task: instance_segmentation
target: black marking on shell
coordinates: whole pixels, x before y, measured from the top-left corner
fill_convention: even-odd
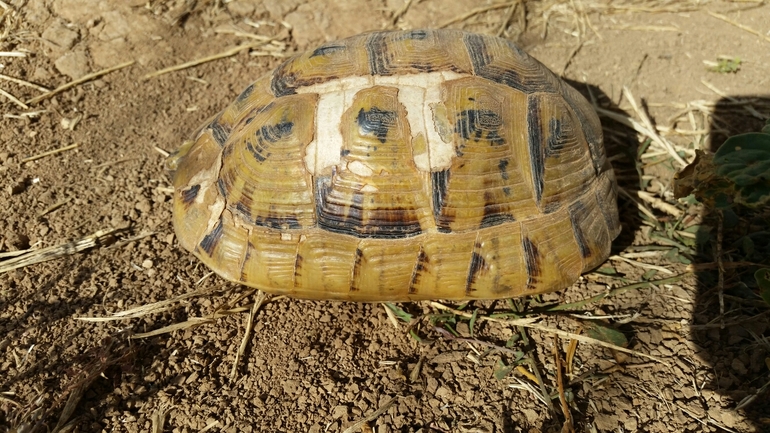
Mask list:
[[[251,183],[245,183],[242,187],[240,196],[235,204],[235,212],[239,214],[247,221],[253,223],[252,215],[252,211],[254,190],[254,185]]]
[[[434,217],[438,231],[446,233],[451,232],[451,230],[449,226],[453,219],[443,214],[447,194],[449,186],[450,174],[450,169],[439,171],[431,173],[432,189],[432,198]]]
[[[353,270],[351,281],[350,290],[351,292],[360,290],[361,289],[355,285],[360,279],[361,270],[363,258],[363,251],[357,247],[355,253],[354,265]]]
[[[241,263],[240,276],[240,281],[247,281],[247,276],[244,271],[245,266],[249,261],[254,250],[253,244],[249,240],[247,243],[244,259]]]
[[[492,146],[499,146],[504,144],[505,142],[499,134],[499,130],[502,125],[502,120],[499,114],[490,110],[472,110],[464,110],[458,114],[458,118],[455,127],[455,132],[459,134],[464,140],[473,140],[477,142],[483,139],[489,141]]]
[[[186,206],[191,205],[196,198],[201,188],[200,184],[196,184],[189,187],[180,191],[180,198],[182,203]]]
[[[484,228],[499,225],[504,223],[515,222],[516,220],[514,216],[508,213],[498,212],[497,207],[493,206],[485,206],[484,210],[484,214],[480,223],[479,228]]]
[[[527,120],[529,135],[529,145],[533,182],[537,204],[541,202],[544,186],[545,159],[542,132],[542,121],[539,108],[540,102],[539,98],[535,97],[530,97],[528,103]]]
[[[388,33],[378,32],[372,34],[366,42],[366,49],[368,57],[369,68],[372,75],[392,75],[389,70],[390,58],[389,60],[390,55],[386,38]]]
[[[557,91],[553,82],[541,75],[546,73],[545,69],[538,67],[537,61],[531,58],[517,46],[509,41],[503,41],[513,57],[517,57],[519,61],[530,63],[524,66],[533,66],[536,71],[529,71],[526,82],[522,76],[513,65],[495,64],[489,52],[488,42],[499,42],[496,38],[475,34],[466,34],[463,38],[470,57],[474,72],[476,75],[507,86],[528,94],[540,91],[553,93]]]
[[[240,103],[247,99],[253,92],[254,90],[254,84],[251,84],[242,91],[238,96],[235,101],[236,103]]]
[[[581,200],[576,200],[569,208],[570,219],[574,235],[582,257],[587,258],[591,256],[591,251],[582,228],[582,222],[586,221],[589,216],[584,204]]]
[[[504,158],[505,159],[500,159],[498,166],[499,172],[500,170],[501,177],[504,181],[509,179],[508,171],[507,173],[507,168],[509,164],[509,160]]]
[[[216,248],[224,233],[223,222],[221,218],[220,218],[217,224],[212,231],[205,236],[201,241],[199,245],[201,250],[205,252],[210,256],[212,256],[213,252]]]
[[[525,263],[528,276],[527,281],[527,285],[528,289],[533,290],[538,281],[538,278],[542,275],[541,262],[540,264],[541,257],[537,247],[526,235],[522,240],[522,244],[524,253]]]
[[[427,268],[428,263],[429,265],[429,259],[426,254],[421,244],[414,268],[412,274],[409,285],[408,293],[413,294],[417,293],[417,286],[418,286],[423,273]]]
[[[349,150],[351,149],[341,149],[340,154],[341,157],[344,157],[349,155],[351,151]]]
[[[469,295],[473,290],[473,286],[477,280],[482,271],[484,271],[488,266],[484,258],[480,254],[473,250],[471,257],[468,273],[466,279],[465,296]],[[480,249],[480,245],[477,243],[475,246],[476,249]]]
[[[294,122],[283,121],[273,125],[264,125],[255,133],[256,144],[250,140],[246,140],[246,147],[258,162],[263,162],[272,155],[269,149],[271,145],[290,135],[293,130]]]
[[[297,253],[295,258],[294,271],[294,281],[296,282],[298,278],[299,277],[300,277],[302,273],[303,257],[301,254]]]
[[[410,39],[415,40],[423,40],[427,38],[428,34],[426,30],[418,29],[414,29],[416,30],[411,30],[403,32],[398,40]]]
[[[390,128],[396,125],[397,119],[397,113],[392,111],[382,110],[376,107],[373,107],[369,110],[360,109],[358,114],[356,120],[363,134],[370,135],[374,135],[381,143],[385,143]]]
[[[227,188],[225,179],[221,176],[217,181],[217,187],[219,194],[223,196],[227,196],[228,188]]]
[[[302,226],[294,215],[284,216],[269,215],[265,217],[259,216],[254,217],[254,224],[275,229],[300,229]]]
[[[329,202],[328,197],[333,193],[329,177],[317,177],[315,193],[316,199],[316,216],[319,227],[330,232],[345,234],[361,238],[397,239],[410,237],[423,233],[419,221],[415,219],[415,214],[412,210],[396,208],[384,209],[364,209],[364,203],[368,194],[360,192],[353,193],[351,206],[346,206]]]
[[[272,93],[276,97],[281,97],[289,95],[296,94],[296,87],[302,84],[297,82],[296,74],[287,72],[288,66],[295,61],[297,56],[288,59],[276,68],[273,74],[270,85]]]
[[[223,147],[228,138],[230,132],[229,128],[219,123],[219,119],[216,119],[208,126],[211,131],[214,139],[220,147]]]
[[[565,138],[563,134],[563,126],[560,118],[551,118],[549,121],[549,133],[546,141],[545,154],[546,157],[557,156],[563,150],[565,143]]]
[[[309,57],[326,56],[332,54],[338,53],[346,50],[348,48],[344,45],[339,45],[334,44],[330,45],[324,45],[315,49]]]

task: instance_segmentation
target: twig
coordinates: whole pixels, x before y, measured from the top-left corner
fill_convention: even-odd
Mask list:
[[[655,208],[661,210],[678,219],[683,215],[683,211],[675,206],[668,203],[654,196],[650,193],[645,191],[639,190],[636,195],[643,200],[651,204]]]
[[[218,54],[197,59],[181,64],[166,68],[145,75],[140,79],[145,80],[169,73],[188,68],[212,61],[233,56],[244,50],[256,47],[264,44],[266,42],[258,42],[260,43],[246,44],[237,46]]]
[[[130,61],[86,75],[69,83],[63,85],[51,91],[38,96],[27,101],[27,104],[33,104],[49,98],[71,88],[107,74],[124,68],[133,65],[136,61]]]
[[[24,103],[20,100],[11,94],[1,89],[0,90],[0,95],[1,95],[8,99],[12,102],[19,106],[21,108],[26,110],[30,107]]]
[[[405,15],[405,14],[411,6],[413,0],[406,0],[401,8],[394,13],[392,18],[391,19],[391,26],[395,26],[398,21],[401,17]]]
[[[23,163],[30,162],[39,159],[69,150],[74,149],[79,147],[79,143],[75,143],[70,145],[59,148],[36,155],[29,157],[25,158],[20,162]]]
[[[51,90],[47,88],[18,78],[17,78],[2,74],[0,74],[0,79],[12,82],[20,85],[30,87],[44,92],[48,92]]]
[[[674,272],[664,267],[645,263],[640,262],[616,255],[614,255],[609,257],[609,259],[623,261],[638,267],[647,269],[651,269],[659,271],[670,275],[674,275]]]
[[[374,420],[384,413],[395,403],[399,396],[392,398],[385,403],[378,409],[374,412],[362,419],[356,422],[349,427],[342,432],[344,433],[353,433],[361,429],[363,425],[369,422]]]
[[[508,12],[502,21],[501,25],[496,34],[496,36],[500,37],[503,35],[508,24],[512,18],[516,10],[520,3],[518,0],[510,8]]]
[[[241,357],[245,351],[253,326],[254,318],[259,309],[262,305],[266,298],[266,293],[261,290],[258,290],[257,298],[251,308],[243,338],[235,358],[229,378],[232,383],[235,379],[237,372],[237,367]]]
[[[561,431],[574,433],[575,431],[571,413],[568,404],[564,388],[563,368],[560,350],[560,340],[558,336],[554,336],[554,342],[553,351],[557,376],[556,378],[559,397],[561,404],[561,409],[565,417],[564,425]]]
[[[682,159],[672,145],[657,134],[656,129],[645,112],[639,108],[637,103],[634,97],[625,85],[622,90],[622,91],[628,101],[645,126],[646,131],[645,134],[647,136],[664,149],[668,151],[671,156],[683,167],[689,164],[683,159]]]
[[[98,231],[93,234],[65,243],[59,245],[32,251],[23,255],[0,263],[0,274],[16,269],[74,254],[84,250],[99,246],[105,245],[114,241],[114,234],[120,232],[120,229],[107,229]]]

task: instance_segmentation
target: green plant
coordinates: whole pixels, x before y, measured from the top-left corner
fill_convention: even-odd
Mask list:
[[[717,59],[717,63],[707,69],[710,71],[720,73],[736,73],[740,69],[742,61],[739,57],[731,58],[725,57],[721,57]]]
[[[752,208],[764,205],[770,202],[770,120],[761,132],[740,134],[729,138],[714,154],[703,151],[697,151],[695,160],[675,176],[675,193],[680,199],[693,193],[697,200],[706,205],[718,209],[725,209],[737,204]]]

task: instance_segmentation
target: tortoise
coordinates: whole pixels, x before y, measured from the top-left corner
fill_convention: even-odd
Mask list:
[[[298,298],[361,301],[455,300],[508,298],[565,289],[608,258],[611,242],[620,233],[614,173],[606,158],[600,121],[586,98],[521,49],[505,39],[455,30],[409,30],[366,33],[323,45],[290,58],[246,88],[227,108],[202,126],[166,163],[173,179],[173,222],[179,243],[225,279],[266,291]]]

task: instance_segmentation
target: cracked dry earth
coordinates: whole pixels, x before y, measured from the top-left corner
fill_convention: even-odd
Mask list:
[[[381,432],[519,432],[560,431],[565,420],[557,397],[550,406],[535,396],[543,391],[557,396],[553,333],[527,331],[528,344],[516,339],[520,329],[495,322],[457,323],[457,333],[473,342],[452,338],[434,330],[428,318],[419,323],[420,342],[410,336],[404,323],[395,328],[381,305],[272,299],[257,313],[244,355],[236,360],[248,319],[247,311],[228,315],[202,325],[141,339],[126,337],[210,314],[236,298],[241,289],[214,276],[178,245],[171,226],[170,189],[160,150],[171,151],[254,80],[280,63],[283,56],[331,40],[375,29],[437,27],[482,6],[460,1],[415,0],[393,23],[403,1],[291,0],[287,1],[4,0],[0,51],[25,53],[25,57],[0,57],[1,73],[52,89],[99,70],[134,61],[131,65],[96,78],[24,108],[1,96],[0,154],[0,253],[52,246],[108,229],[122,229],[113,240],[81,253],[0,274],[0,431],[44,431],[55,427],[71,395],[82,393],[69,418],[69,431],[230,431],[339,432],[396,399],[362,430]],[[631,350],[656,357],[663,362],[580,343],[565,382],[577,431],[754,432],[770,430],[770,398],[759,389],[770,380],[767,309],[738,293],[727,293],[725,327],[720,324],[715,278],[709,274],[691,275],[676,254],[656,254],[627,261],[609,260],[615,275],[591,273],[569,289],[541,297],[542,302],[573,302],[647,279],[683,277],[610,296],[585,308],[584,314],[611,316],[604,323],[625,333]],[[453,22],[450,27],[510,37],[588,96],[588,88],[601,106],[635,115],[622,91],[624,86],[644,104],[652,120],[663,126],[690,101],[724,102],[713,88],[732,98],[751,98],[762,116],[769,113],[770,5],[723,2],[637,2],[637,7],[601,9],[599,2],[526,2],[528,26],[524,29],[518,12],[502,7]],[[642,184],[647,192],[673,204],[669,186],[676,164],[646,164],[639,180],[636,135],[605,122],[608,151],[623,188],[632,192]],[[639,216],[636,203],[620,195],[623,232],[612,251],[619,254],[666,246]],[[273,38],[269,45],[239,50],[234,55],[143,80],[154,71],[259,41],[245,33]],[[100,317],[193,293],[163,310],[120,321],[90,322],[78,318]],[[724,54],[745,60],[735,74],[710,73],[704,64]],[[566,315],[543,317],[541,324],[580,333],[579,321]],[[759,120],[747,114],[724,126],[729,134],[758,129]],[[0,87],[26,102],[41,91],[0,79]],[[540,380],[529,363],[502,375],[500,364],[512,365],[519,351],[535,363]],[[429,303],[401,304],[414,316],[438,313]],[[506,302],[475,303],[481,314],[507,309]],[[685,208],[690,225],[701,220],[702,208]],[[76,147],[33,161],[24,158],[71,145]],[[759,32],[753,34],[714,16],[715,12]],[[685,147],[692,136],[676,135],[670,138]],[[562,356],[569,348],[568,337],[557,341]],[[664,222],[672,216],[654,208],[656,218]],[[739,402],[755,394],[753,402],[738,410]],[[653,273],[637,263],[659,266]],[[696,121],[691,130],[710,128]],[[504,349],[490,351],[480,341]]]

